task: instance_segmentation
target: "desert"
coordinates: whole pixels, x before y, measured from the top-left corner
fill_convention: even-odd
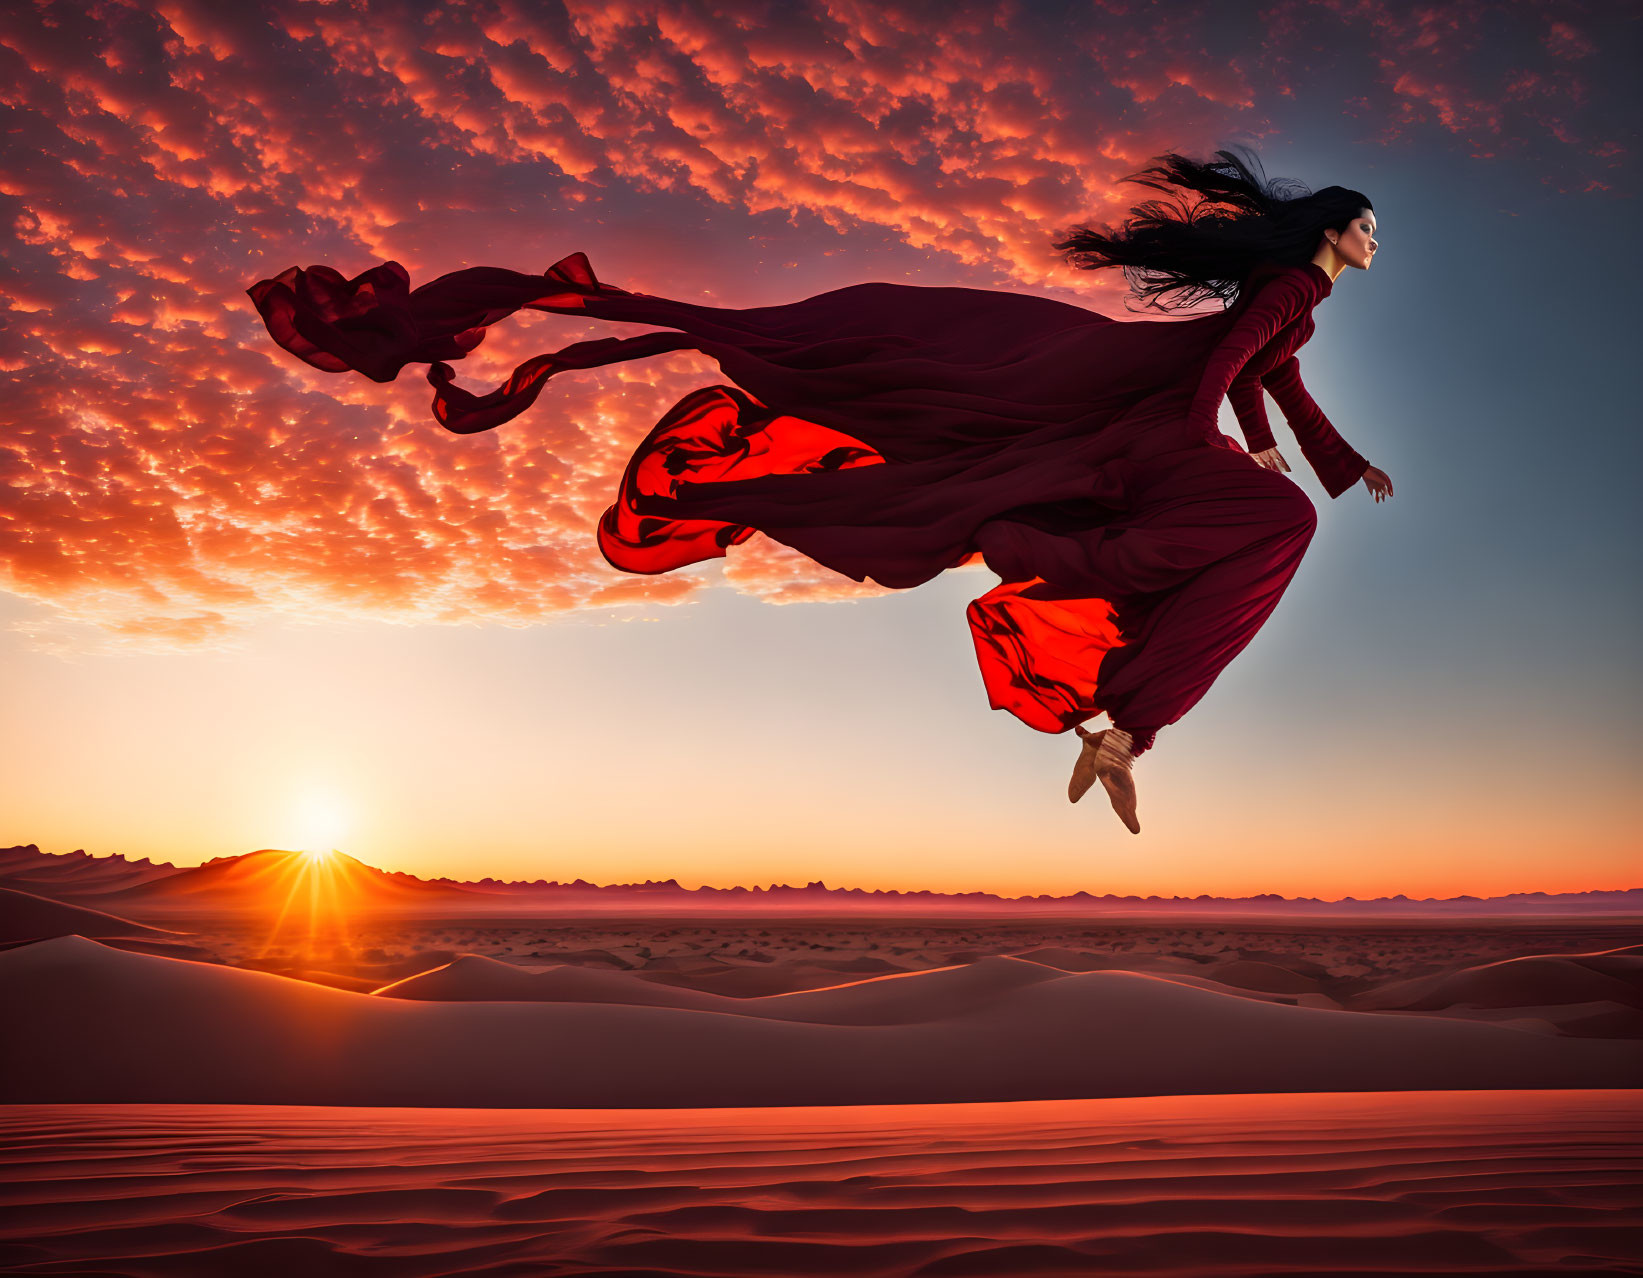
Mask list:
[[[1637,920],[1614,914],[1446,917],[1189,915],[702,912],[549,912],[524,892],[487,916],[442,884],[443,914],[414,881],[310,910],[241,890],[277,864],[261,853],[215,866],[209,891],[163,892],[174,871],[43,860],[14,854],[0,897],[0,1118],[11,1211],[0,1246],[5,1271],[129,1274],[874,1274],[1643,1272],[1632,1208],[1643,1184],[1643,945]]]

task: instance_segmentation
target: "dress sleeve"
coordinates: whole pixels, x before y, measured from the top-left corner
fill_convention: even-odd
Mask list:
[[[1291,275],[1279,275],[1260,288],[1247,309],[1210,355],[1189,411],[1189,420],[1207,433],[1214,431],[1219,406],[1248,360],[1277,335],[1281,329],[1301,316],[1314,300],[1312,292],[1305,283]]]
[[[1263,383],[1283,412],[1299,443],[1303,454],[1332,498],[1340,496],[1361,479],[1369,464],[1339,434],[1305,388],[1300,376],[1298,357],[1292,355],[1263,376]]]
[[[1257,454],[1275,448],[1276,444],[1266,410],[1262,381],[1248,370],[1239,373],[1232,381],[1227,392],[1250,454]]]

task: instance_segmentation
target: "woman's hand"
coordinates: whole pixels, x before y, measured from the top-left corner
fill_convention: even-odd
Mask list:
[[[1250,455],[1258,464],[1266,468],[1282,472],[1289,472],[1290,468],[1277,448],[1273,447]]]
[[[1377,503],[1392,496],[1393,490],[1389,476],[1383,471],[1373,466],[1369,466],[1363,476],[1363,481]]]

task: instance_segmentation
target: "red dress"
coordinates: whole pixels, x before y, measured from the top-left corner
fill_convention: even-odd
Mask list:
[[[735,384],[701,388],[674,405],[636,449],[597,532],[604,557],[622,571],[653,574],[719,555],[759,530],[843,575],[901,589],[980,556],[1004,581],[967,608],[982,676],[992,704],[1042,731],[1061,732],[1103,711],[1134,736],[1136,754],[1193,705],[1269,616],[1299,564],[1317,520],[1311,502],[1291,479],[1258,465],[1215,425],[1218,405],[1229,392],[1251,450],[1273,446],[1260,391],[1271,390],[1332,497],[1352,486],[1367,468],[1304,391],[1293,352],[1313,331],[1311,308],[1332,289],[1322,268],[1262,265],[1228,310],[1187,320],[1117,321],[1056,300],[1004,291],[865,283],[775,307],[716,308],[625,291],[598,281],[584,255],[574,253],[540,276],[485,266],[455,271],[411,291],[404,267],[389,261],[349,281],[327,266],[288,270],[248,289],[275,341],[316,367],[392,381],[406,362],[429,362],[436,418],[459,434],[492,428],[525,410],[551,375],[688,347],[711,355]],[[450,365],[480,343],[488,326],[523,308],[643,324],[659,331],[574,344],[527,361],[497,390],[478,397],[456,386]]]

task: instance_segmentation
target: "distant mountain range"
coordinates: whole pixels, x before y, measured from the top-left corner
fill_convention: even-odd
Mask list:
[[[337,852],[318,863],[301,853],[270,849],[219,858],[191,868],[84,853],[46,854],[33,844],[0,849],[0,887],[108,911],[147,913],[265,912],[287,901],[332,903],[350,913],[377,911],[529,915],[740,912],[817,915],[865,914],[1086,915],[1327,916],[1436,918],[1525,917],[1574,918],[1643,916],[1643,888],[1552,894],[1531,891],[1495,897],[1323,899],[1265,893],[1239,898],[1072,894],[1007,897],[985,892],[952,893],[827,887],[821,880],[801,886],[683,888],[675,879],[604,885],[586,882],[421,879],[405,873],[384,871]]]

